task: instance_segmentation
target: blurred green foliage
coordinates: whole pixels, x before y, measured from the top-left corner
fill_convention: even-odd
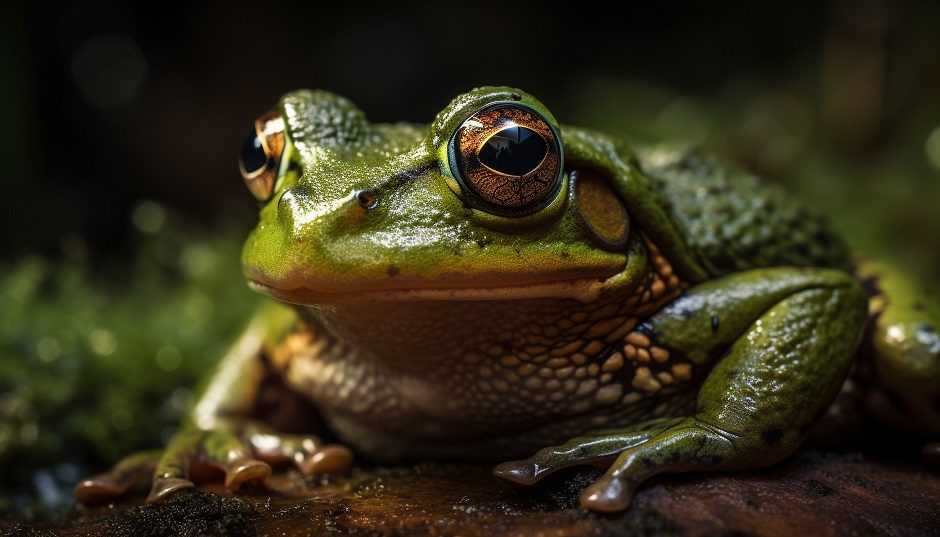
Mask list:
[[[32,257],[0,268],[0,468],[0,497],[22,510],[37,496],[47,508],[70,503],[67,490],[85,473],[102,468],[132,451],[160,446],[173,431],[190,401],[193,388],[246,323],[260,297],[248,290],[239,271],[238,255],[241,238],[239,233],[217,235],[192,230],[167,216],[164,207],[147,201],[135,209],[133,223],[140,232],[137,251],[132,260],[91,271],[83,257],[81,240],[76,237],[67,238],[65,250],[72,255],[58,263]]]

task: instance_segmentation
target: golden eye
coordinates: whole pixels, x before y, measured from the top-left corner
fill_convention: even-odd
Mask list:
[[[284,123],[274,109],[258,118],[249,130],[247,137],[242,146],[239,161],[239,169],[248,189],[259,201],[264,201],[270,198],[272,194],[282,153],[284,149]]]
[[[534,212],[546,206],[558,192],[562,174],[562,149],[557,131],[538,113],[527,107],[512,103],[502,103],[485,107],[465,120],[452,137],[449,148],[450,163],[456,179],[468,193],[467,198],[487,211],[507,216],[520,216]]]

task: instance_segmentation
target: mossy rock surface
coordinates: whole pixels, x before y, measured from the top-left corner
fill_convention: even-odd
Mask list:
[[[577,495],[598,473],[593,470],[569,472],[533,489],[516,488],[492,477],[487,466],[426,464],[410,467],[359,467],[348,477],[325,480],[303,479],[292,473],[278,473],[273,482],[274,490],[257,491],[236,497],[219,493],[218,486],[208,485],[159,505],[140,505],[140,496],[121,504],[91,508],[78,507],[62,519],[34,525],[0,521],[0,532],[15,535],[112,535],[145,536],[245,535],[478,536],[764,535],[769,536],[818,535],[940,535],[940,475],[923,465],[876,461],[859,455],[806,451],[769,470],[720,475],[700,474],[662,476],[642,487],[631,510],[617,517],[592,514],[577,507]]]

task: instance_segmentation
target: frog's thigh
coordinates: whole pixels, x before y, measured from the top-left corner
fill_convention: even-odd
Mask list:
[[[580,499],[585,507],[600,511],[621,511],[630,504],[635,486],[656,473],[698,470],[735,470],[765,466],[785,458],[798,447],[818,415],[834,398],[849,366],[864,322],[866,301],[858,285],[847,275],[832,271],[819,271],[817,282],[780,299],[754,320],[707,376],[700,390],[695,414],[648,440],[622,452],[603,476],[586,490]],[[742,318],[734,319],[735,311],[730,310],[730,322],[741,322]]]

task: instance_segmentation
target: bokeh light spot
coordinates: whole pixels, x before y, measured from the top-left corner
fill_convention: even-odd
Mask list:
[[[42,361],[47,363],[55,361],[61,355],[61,348],[57,340],[51,337],[45,337],[37,342],[37,354]]]
[[[692,143],[704,143],[710,132],[709,120],[706,113],[702,106],[693,98],[681,97],[674,100],[661,110],[655,121],[655,127],[664,137],[673,138]]]
[[[123,104],[133,99],[138,92],[145,78],[147,70],[147,63],[136,42],[128,36],[114,35],[103,35],[90,38],[78,46],[72,58],[72,72],[76,85],[84,98],[91,105],[98,108],[107,108]]]
[[[215,309],[213,301],[210,296],[204,293],[195,293],[184,303],[184,310],[191,320],[195,322],[202,323],[208,321],[213,316]],[[184,325],[188,327],[193,325]]]
[[[937,126],[928,137],[925,144],[925,151],[928,160],[936,170],[940,171],[940,126]]]
[[[180,365],[182,361],[182,357],[177,347],[170,345],[160,347],[155,356],[155,360],[158,366],[163,370],[169,372],[176,370]]]
[[[113,427],[119,431],[127,431],[133,426],[134,422],[133,415],[129,409],[125,408],[118,408],[112,412],[110,421]]]
[[[39,431],[38,425],[34,423],[26,423],[21,426],[19,431],[20,443],[24,445],[30,445],[34,443],[38,437]]]
[[[187,275],[194,278],[203,276],[209,273],[214,267],[216,258],[214,252],[209,248],[203,245],[195,245],[187,246],[182,252],[180,260],[181,268],[185,271]]]
[[[144,232],[153,234],[158,232],[164,225],[166,221],[166,212],[163,206],[153,201],[145,201],[138,205],[132,214],[132,220],[135,227]]]
[[[102,356],[108,356],[114,353],[117,348],[117,341],[113,333],[107,330],[101,329],[95,329],[89,336],[89,344],[93,352]]]

